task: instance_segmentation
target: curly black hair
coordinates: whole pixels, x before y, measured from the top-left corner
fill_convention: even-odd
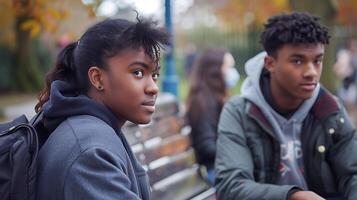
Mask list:
[[[317,43],[320,43],[325,45],[329,43],[330,36],[328,32],[328,28],[320,23],[320,18],[306,13],[294,12],[290,14],[280,14],[269,18],[265,25],[265,29],[261,35],[260,42],[264,48],[267,53],[272,56],[276,56],[276,51],[285,44]]]

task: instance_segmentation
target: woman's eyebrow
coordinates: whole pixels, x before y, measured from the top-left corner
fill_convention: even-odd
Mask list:
[[[128,65],[131,66],[139,65],[147,69],[150,69],[150,66],[147,64],[143,62],[135,61],[137,62],[134,62]]]
[[[160,71],[161,67],[159,64],[155,67],[154,71]]]
[[[129,63],[129,67],[136,66],[138,65],[143,67],[148,70],[151,70],[152,68],[152,71],[159,71],[161,67],[160,65],[156,65],[154,68],[146,63],[144,62],[137,61],[135,62],[134,62],[130,64]]]

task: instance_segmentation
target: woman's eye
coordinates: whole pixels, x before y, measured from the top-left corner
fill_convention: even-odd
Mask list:
[[[152,76],[154,80],[158,80],[160,76],[160,74],[158,73],[154,73]]]
[[[143,71],[139,70],[133,72],[135,76],[139,77],[143,77]]]

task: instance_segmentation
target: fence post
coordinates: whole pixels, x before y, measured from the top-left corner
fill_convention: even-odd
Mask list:
[[[172,35],[169,46],[167,48],[167,53],[165,57],[165,72],[162,85],[163,87],[163,91],[171,93],[178,97],[178,93],[177,89],[178,85],[178,78],[175,71],[175,64],[173,55],[174,51],[174,39],[172,20],[171,10],[172,10],[171,0],[165,0],[165,25],[168,32]]]

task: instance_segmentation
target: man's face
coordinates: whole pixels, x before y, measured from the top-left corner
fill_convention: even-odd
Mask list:
[[[265,59],[265,66],[270,71],[271,77],[271,88],[273,96],[276,94],[274,98],[282,98],[289,101],[302,101],[311,97],[320,79],[322,68],[322,64],[324,52],[324,44],[297,44],[299,45],[286,44],[276,51],[276,57],[268,56]]]
[[[155,110],[155,103],[159,89],[156,82],[158,78],[159,69],[157,65],[142,49],[138,50],[128,49],[111,58],[107,59],[107,64],[108,68],[105,72],[104,89],[104,102],[118,118],[120,120],[128,120],[134,123],[144,124],[150,122],[151,116]]]

